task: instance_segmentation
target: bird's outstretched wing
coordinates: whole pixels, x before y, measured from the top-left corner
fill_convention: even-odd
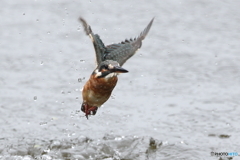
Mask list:
[[[81,16],[79,19],[83,26],[86,34],[90,37],[93,43],[95,50],[97,65],[98,65],[103,61],[103,57],[106,50],[106,48],[104,44],[100,38],[98,34],[94,34],[91,29],[90,25],[88,25],[88,24]]]
[[[104,60],[112,60],[117,61],[120,65],[121,66],[132,56],[136,53],[136,51],[140,48],[142,44],[142,40],[144,40],[144,39],[148,33],[152,25],[154,18],[153,18],[147,26],[141,33],[137,38],[126,40],[120,43],[116,44],[114,44],[106,46],[106,48],[104,56]]]

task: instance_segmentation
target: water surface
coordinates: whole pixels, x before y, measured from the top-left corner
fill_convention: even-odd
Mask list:
[[[210,152],[240,152],[239,124],[240,70],[239,60],[240,18],[239,2],[205,0],[201,1],[139,1],[79,1],[55,0],[43,1],[31,0],[13,1],[2,0],[1,5],[0,46],[1,50],[0,79],[0,114],[0,155],[1,159],[104,159],[108,160],[123,159],[170,159],[220,159],[211,156]],[[87,120],[80,110],[81,98],[81,89],[95,67],[94,60],[94,51],[90,39],[84,34],[82,26],[77,20],[80,15],[85,18],[92,27],[93,31],[100,35],[105,44],[109,44],[137,36],[154,16],[155,21],[140,51],[123,66],[130,72],[120,75],[118,84],[109,100],[99,109],[97,114]],[[235,160],[240,157],[233,157]]]

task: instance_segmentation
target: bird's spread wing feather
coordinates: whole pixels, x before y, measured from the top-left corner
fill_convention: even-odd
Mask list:
[[[97,65],[99,65],[103,60],[103,56],[106,50],[106,48],[104,44],[100,38],[98,34],[94,34],[91,29],[91,28],[84,19],[80,17],[79,19],[83,26],[86,34],[90,37],[93,43],[95,50]]]
[[[106,59],[117,61],[120,65],[121,66],[131,57],[135,54],[136,51],[140,48],[142,44],[142,40],[144,40],[144,39],[148,33],[152,25],[154,18],[153,18],[147,26],[141,33],[137,38],[123,41],[123,42],[116,44],[114,44],[106,46],[106,48],[104,56],[104,60],[108,60]]]

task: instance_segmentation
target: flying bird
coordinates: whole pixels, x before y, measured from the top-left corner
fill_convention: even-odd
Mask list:
[[[142,42],[148,33],[152,25],[154,18],[150,21],[146,28],[142,31],[138,37],[133,39],[127,39],[121,42],[105,46],[98,34],[94,34],[89,24],[81,16],[79,19],[83,26],[86,34],[91,38],[95,51],[96,60],[97,66],[92,73],[89,79],[84,86],[82,92],[82,96],[83,100],[82,105],[80,110],[84,112],[87,119],[89,115],[95,115],[99,107],[105,103],[110,97],[113,90],[116,85],[118,80],[117,76],[121,73],[127,73],[128,71],[121,66],[131,57],[135,54],[138,49],[142,47]]]

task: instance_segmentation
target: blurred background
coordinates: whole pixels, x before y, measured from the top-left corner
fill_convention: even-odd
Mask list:
[[[103,159],[108,160],[177,159],[222,159],[211,155],[211,152],[240,152],[240,116],[239,100],[240,94],[240,44],[240,18],[239,1],[191,0],[148,1],[140,0],[129,1],[125,0],[119,1],[104,0],[100,1],[60,0],[2,0],[0,12],[0,55],[1,59],[0,68],[0,159]],[[105,45],[121,42],[127,38],[133,38],[139,35],[153,17],[155,17],[153,25],[141,48],[124,66],[130,73],[119,75],[119,81],[111,97],[98,111],[96,115],[86,119],[80,109],[82,101],[81,89],[95,68],[95,58],[93,46],[90,38],[86,36],[81,25],[78,21],[79,16],[85,18],[92,28],[93,32],[99,34]],[[236,156],[232,157],[228,156],[223,159],[240,159]]]

